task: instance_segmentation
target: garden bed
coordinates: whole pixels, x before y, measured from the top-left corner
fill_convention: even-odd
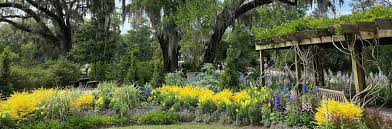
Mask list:
[[[187,126],[197,128],[209,128],[207,127],[228,128],[325,128],[336,127],[359,128],[366,127],[369,122],[374,122],[371,118],[377,117],[377,115],[371,115],[371,117],[364,117],[363,109],[350,102],[339,102],[331,100],[321,102],[317,87],[313,88],[304,84],[301,91],[297,91],[286,86],[279,88],[260,87],[260,88],[250,86],[246,89],[236,90],[225,89],[216,91],[201,87],[189,85],[180,86],[174,85],[164,85],[160,88],[140,87],[133,85],[125,85],[119,86],[114,83],[109,83],[103,82],[98,87],[97,92],[86,92],[82,89],[39,89],[28,92],[17,92],[12,95],[7,100],[0,103],[1,118],[0,125],[3,128],[21,128],[30,129],[53,128],[59,129],[76,128],[81,129],[126,126],[130,128],[146,127],[157,128],[162,126],[142,126],[145,125],[173,125],[161,127],[176,128]]]

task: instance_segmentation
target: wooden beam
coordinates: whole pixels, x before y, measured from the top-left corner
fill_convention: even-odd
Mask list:
[[[271,42],[267,44],[263,42],[256,43],[256,50],[263,50],[274,49],[289,48],[296,45],[301,45],[299,46],[306,45],[314,45],[329,44],[336,43],[345,42],[345,37],[342,35],[332,35],[330,36],[326,36],[316,37],[301,39],[285,41],[277,43],[273,43]],[[362,40],[368,39],[381,38],[385,38],[392,37],[392,29],[389,29],[389,25],[385,27],[377,30],[376,33],[371,31],[362,31],[365,30],[370,30],[365,28],[364,28],[354,33],[357,33]],[[386,29],[384,29],[384,28],[388,28]]]
[[[260,81],[261,86],[265,86],[265,69],[264,65],[265,61],[264,63],[265,52],[262,50],[259,51],[260,57],[260,75],[261,81],[260,79],[261,83]]]
[[[352,67],[353,79],[355,87],[356,94],[357,94],[364,90],[365,86],[366,86],[365,79],[365,75],[363,67],[363,64],[362,45],[358,43],[354,43],[356,42],[354,40],[353,42],[354,36],[353,34],[345,36],[348,42],[349,40],[350,47],[352,51],[351,52]]]
[[[297,53],[293,53],[295,54],[295,63],[294,61],[295,65],[295,69],[296,83],[298,84],[302,83],[300,82],[301,80],[301,68],[302,70],[301,65],[301,61],[299,55]]]

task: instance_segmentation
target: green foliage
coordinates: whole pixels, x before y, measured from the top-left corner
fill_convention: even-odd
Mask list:
[[[114,55],[118,44],[118,40],[120,36],[118,32],[111,31],[107,32],[108,37],[95,37],[98,35],[99,31],[91,22],[86,22],[80,28],[80,29],[75,32],[74,37],[74,44],[72,49],[71,50],[70,55],[73,60],[79,63],[95,63],[100,61],[104,62],[108,62]],[[104,39],[99,39],[101,38],[106,38]]]
[[[97,106],[100,110],[104,110],[109,108],[110,102],[112,99],[112,93],[117,86],[118,85],[112,82],[103,82],[98,85],[98,95]]]
[[[236,60],[236,51],[230,45],[227,51],[226,66],[225,64],[224,72],[221,78],[220,83],[221,87],[227,88],[228,87],[236,88],[234,87],[239,85],[239,74],[235,66]]]
[[[52,86],[65,86],[78,79],[81,72],[79,65],[72,62],[68,60],[61,56],[58,60],[48,61],[44,64],[30,66],[26,67],[18,65],[11,66],[11,73],[10,73],[13,86],[17,89],[32,88],[36,88]]]
[[[74,114],[71,109],[71,103],[72,99],[76,98],[83,92],[79,90],[81,89],[74,89],[70,90],[64,90],[60,91],[56,90],[54,94],[46,100],[41,103],[38,108],[36,112],[36,116],[38,116],[38,118],[44,118],[51,119],[64,120]]]
[[[157,87],[162,81],[163,80],[162,77],[162,64],[160,59],[156,60],[154,60],[153,64],[154,68],[152,77],[150,81],[150,83],[153,87]]]
[[[186,82],[186,78],[182,77],[184,76],[183,73],[178,71],[179,72],[171,73],[167,73],[164,78],[165,82],[165,84],[170,85],[184,85]]]
[[[254,106],[252,106],[248,108],[248,113],[249,121],[251,125],[260,125],[262,121],[262,113],[261,108]]]
[[[52,81],[54,75],[48,69],[41,66],[32,66],[28,67],[18,66],[12,66],[11,69],[11,74],[13,82],[13,86],[14,85],[16,89],[30,88],[34,88],[45,87],[51,85]]]
[[[354,12],[353,14],[339,17],[337,18],[332,19],[328,18],[322,18],[306,17],[291,21],[291,22],[285,24],[274,26],[271,28],[258,28],[256,27],[252,29],[254,34],[255,34],[256,38],[264,39],[279,36],[286,35],[292,32],[298,31],[311,30],[315,30],[321,28],[326,28],[330,25],[333,25],[336,29],[336,33],[340,35],[341,31],[340,24],[345,23],[353,23],[358,22],[373,21],[378,18],[392,18],[392,8],[390,7],[375,7],[364,13],[358,12]]]
[[[158,49],[152,43],[152,36],[151,38],[152,33],[150,29],[146,26],[142,26],[136,30],[132,30],[122,37],[123,43],[119,50],[119,51],[113,61],[108,66],[109,68],[106,73],[106,80],[111,80],[116,81],[120,83],[131,83],[136,82],[142,85],[151,80],[153,76],[154,72],[154,67],[159,67],[160,63],[156,61],[160,59],[154,57],[160,55],[153,50]]]
[[[50,61],[46,64],[50,66],[49,67],[48,70],[52,73],[54,78],[53,77],[52,83],[55,85],[60,86],[64,86],[68,84],[73,81],[77,81],[75,80],[79,79],[79,75],[81,74],[80,67],[79,65],[72,62],[64,57],[60,57],[60,58],[54,61]]]
[[[10,52],[10,48],[8,47],[6,47],[2,54],[0,56],[0,91],[0,95],[2,95],[9,96],[12,92],[12,88],[10,71],[11,65]]]
[[[122,116],[126,115],[127,114],[133,109],[138,107],[140,103],[141,95],[141,90],[135,85],[137,84],[133,84],[131,85],[124,85],[120,87],[114,89],[112,93],[112,98],[110,102],[110,106],[113,109]]]
[[[0,128],[3,129],[14,129],[18,126],[17,125],[10,117],[6,116],[1,116],[0,119]]]
[[[207,63],[206,64],[205,63],[201,69],[201,73],[198,74],[193,82],[190,83],[196,86],[205,87],[213,90],[214,91],[218,91],[220,90],[219,83],[219,75],[214,71],[216,70],[213,64]]]
[[[129,118],[123,117],[112,116],[94,115],[88,115],[86,116],[76,116],[70,117],[67,119],[63,121],[56,120],[52,120],[38,121],[26,124],[20,124],[22,125],[17,128],[26,129],[71,129],[69,128],[76,129],[84,129],[97,128],[107,126],[120,125],[124,125],[124,121],[129,122]]]
[[[293,112],[287,112],[285,115],[285,122],[289,127],[293,127],[297,126],[298,127],[303,126],[312,127],[312,115],[310,113],[295,111],[291,111]]]
[[[165,125],[177,123],[179,121],[179,117],[178,114],[171,112],[152,112],[139,116],[137,116],[136,119],[138,124],[155,125]]]

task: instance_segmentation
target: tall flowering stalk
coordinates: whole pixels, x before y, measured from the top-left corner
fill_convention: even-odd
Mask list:
[[[289,91],[289,88],[286,84],[283,90],[283,92],[286,96],[287,95]]]
[[[315,93],[319,93],[319,89],[317,85],[315,87]]]
[[[151,88],[147,87],[149,88],[146,88],[145,93],[146,97],[149,97],[151,93]]]
[[[279,110],[280,102],[280,89],[278,88],[276,92],[276,95],[274,99],[274,107],[275,111],[278,111]]]
[[[302,86],[302,91],[304,94],[307,93],[307,86],[305,82]]]

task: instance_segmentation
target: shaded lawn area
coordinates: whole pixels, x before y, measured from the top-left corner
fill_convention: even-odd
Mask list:
[[[235,127],[225,126],[221,125],[205,124],[179,124],[177,125],[138,125],[123,127],[117,127],[107,128],[110,129],[235,129]]]

